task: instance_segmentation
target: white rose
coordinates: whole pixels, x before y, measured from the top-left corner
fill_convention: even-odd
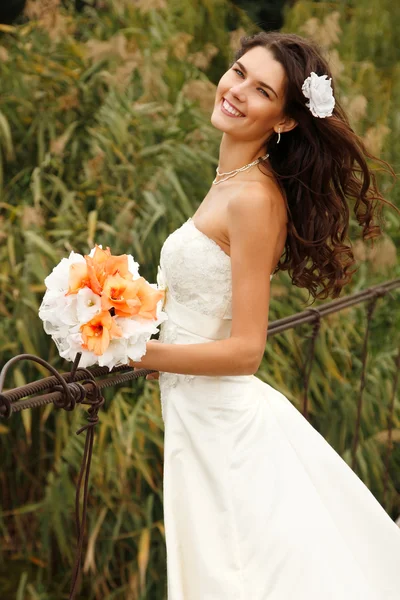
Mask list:
[[[302,89],[304,96],[310,100],[306,105],[314,116],[324,118],[332,115],[333,109],[335,105],[335,100],[331,85],[331,78],[327,80],[327,75],[318,76],[315,72],[311,72],[310,76],[306,78],[303,84]]]

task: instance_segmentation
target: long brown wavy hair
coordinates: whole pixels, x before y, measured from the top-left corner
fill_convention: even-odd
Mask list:
[[[241,45],[235,56],[236,61],[254,46],[264,46],[283,67],[286,73],[284,114],[297,120],[298,125],[292,130],[281,135],[280,144],[275,131],[266,142],[266,150],[270,154],[269,163],[285,197],[288,214],[288,232],[284,251],[275,271],[287,270],[291,276],[293,285],[307,289],[314,299],[337,298],[345,284],[350,282],[357,268],[350,270],[356,262],[347,236],[350,218],[349,199],[355,200],[354,211],[357,221],[362,227],[362,240],[373,239],[382,233],[383,222],[381,212],[383,202],[400,212],[392,203],[384,199],[378,189],[375,175],[368,166],[367,159],[377,161],[381,169],[396,177],[392,167],[386,162],[369,153],[363,141],[350,126],[349,120],[335,94],[335,83],[330,69],[318,45],[298,35],[275,32],[261,32],[254,35],[241,38]],[[331,78],[335,104],[332,116],[324,118],[314,117],[306,104],[307,100],[302,91],[303,82],[312,72]]]

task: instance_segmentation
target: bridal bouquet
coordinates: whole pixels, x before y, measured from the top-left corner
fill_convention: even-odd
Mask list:
[[[85,367],[95,364],[106,366],[110,369],[115,366],[129,364],[129,360],[139,361],[146,352],[146,343],[153,334],[158,332],[157,326],[169,317],[162,309],[165,291],[156,284],[149,284],[139,273],[139,265],[131,255],[112,255],[109,248],[103,251],[102,246],[96,245],[87,256],[72,252],[68,258],[63,258],[45,280],[46,291],[39,310],[39,317],[43,320],[45,332],[50,334],[57,346],[61,357],[73,361],[78,352],[82,353],[79,365]]]

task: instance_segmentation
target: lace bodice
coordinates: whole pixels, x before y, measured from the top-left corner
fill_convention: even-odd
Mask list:
[[[166,297],[171,296],[181,305],[199,314],[199,321],[202,314],[215,319],[232,319],[232,292],[231,259],[218,244],[195,226],[193,219],[189,218],[184,224],[169,235],[163,244],[160,255],[160,266],[163,282],[166,287]],[[160,372],[160,386],[163,406],[167,390],[178,383],[179,379],[187,382],[193,380],[195,376]],[[160,324],[159,342],[173,343],[177,340],[179,327],[169,315],[168,320]],[[194,337],[188,341],[184,343],[195,343],[199,340]]]
[[[161,250],[160,259],[160,265],[167,282],[169,292],[175,297],[177,301],[199,312],[221,318],[232,318],[232,296],[231,259],[219,245],[196,227],[191,217],[184,224],[167,237]]]
[[[231,317],[231,263],[230,258],[215,241],[196,228],[191,217],[183,225],[168,236],[162,248],[160,258],[160,265],[168,284],[168,293],[172,294],[177,301],[199,312],[217,317]]]

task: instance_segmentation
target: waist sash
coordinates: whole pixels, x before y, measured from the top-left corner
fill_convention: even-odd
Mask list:
[[[220,318],[207,315],[194,310],[180,303],[169,293],[166,298],[165,304],[163,309],[172,321],[189,332],[204,337],[217,340],[224,339],[230,337],[232,321],[231,317]]]

